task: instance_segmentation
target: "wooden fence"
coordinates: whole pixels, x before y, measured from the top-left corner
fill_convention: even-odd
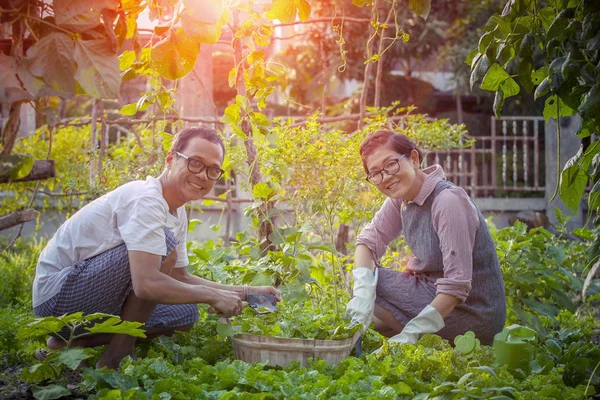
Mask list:
[[[491,117],[491,128],[488,136],[469,136],[476,142],[468,148],[428,153],[425,158],[425,165],[438,164],[442,165],[449,180],[461,186],[474,198],[483,197],[544,197],[545,187],[545,175],[544,118],[533,116],[512,116],[499,118]]]

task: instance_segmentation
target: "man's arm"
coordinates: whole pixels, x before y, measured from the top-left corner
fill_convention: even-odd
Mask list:
[[[238,315],[242,308],[241,297],[235,292],[202,285],[194,285],[182,282],[161,271],[161,256],[140,251],[129,251],[129,257],[133,290],[137,297],[141,299],[163,304],[190,304],[205,303],[210,305],[225,316]]]
[[[245,296],[246,294],[246,286],[230,285],[221,284],[204,279],[189,273],[186,268],[173,268],[171,275],[173,278],[183,283],[196,286],[203,286],[214,289],[219,290],[231,291],[237,294],[242,300],[246,300]],[[270,294],[274,296],[279,300],[281,300],[281,296],[279,291],[273,287],[269,286],[247,286],[248,294]]]
[[[243,286],[238,286],[221,284],[204,279],[189,273],[185,267],[181,268],[174,268],[170,276],[178,281],[190,285],[199,286],[203,286],[209,288],[221,290],[226,290],[235,292],[240,298],[245,300],[244,297],[245,295]]]

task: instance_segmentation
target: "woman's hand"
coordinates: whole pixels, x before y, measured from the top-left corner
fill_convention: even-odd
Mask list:
[[[281,295],[278,289],[275,288],[271,286],[248,286],[248,294],[267,294],[272,295],[278,300],[276,301],[281,301]]]

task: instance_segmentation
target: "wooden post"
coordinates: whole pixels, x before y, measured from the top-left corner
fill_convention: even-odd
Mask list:
[[[363,120],[365,118],[367,97],[371,72],[372,62],[368,62],[365,67],[363,81],[363,86],[360,99],[360,105],[359,118],[358,122],[357,129],[362,129],[363,125],[364,125]],[[372,10],[373,18],[375,20],[377,19],[378,13],[379,0],[376,0]],[[367,45],[367,58],[370,58],[372,54],[373,44],[373,40]],[[374,29],[371,25],[370,30]]]
[[[104,115],[104,105],[102,100],[99,100],[99,104],[98,111],[101,125],[100,126],[100,142],[98,162],[97,171],[97,175],[100,176],[102,175],[103,167],[103,160],[106,151],[108,147],[108,127],[105,122]]]
[[[92,103],[91,122],[90,129],[91,127],[90,136],[90,151],[89,174],[89,182],[91,186],[95,183],[96,173],[95,154],[97,147],[97,115],[98,109],[97,100],[93,98]]]
[[[380,34],[380,38],[378,46],[378,53],[380,56],[377,62],[377,68],[376,73],[375,84],[374,107],[380,107],[381,89],[381,85],[383,65],[383,53],[384,36],[386,28],[382,28]],[[392,2],[385,21],[385,25],[388,25],[393,14],[395,5],[395,2]]]

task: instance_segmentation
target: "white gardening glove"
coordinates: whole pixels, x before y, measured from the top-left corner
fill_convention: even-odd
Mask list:
[[[367,329],[371,322],[374,310],[378,273],[378,269],[373,270],[363,267],[353,269],[354,284],[353,291],[354,296],[347,306],[347,315],[351,320],[351,325],[363,324]]]
[[[435,333],[444,328],[445,324],[442,316],[435,308],[428,304],[418,315],[408,322],[400,334],[395,335],[389,339],[389,343],[411,343],[413,344],[417,342],[421,335],[429,333]]]

